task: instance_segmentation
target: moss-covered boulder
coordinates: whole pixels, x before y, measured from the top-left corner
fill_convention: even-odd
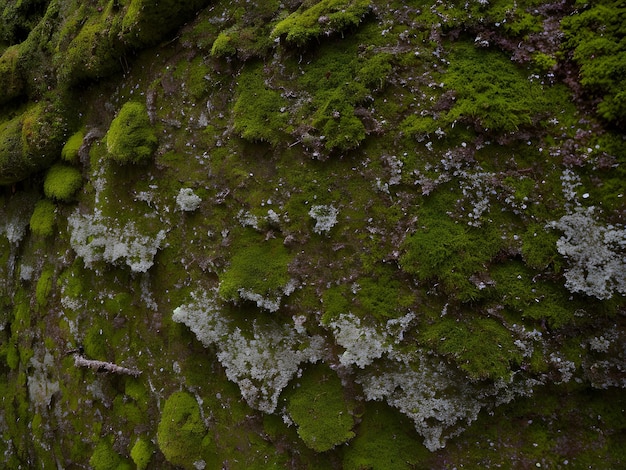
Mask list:
[[[6,185],[15,183],[38,171],[42,170],[48,167],[58,158],[66,136],[68,124],[61,105],[52,102],[42,101],[24,110],[22,114],[0,123],[0,185]]]
[[[116,117],[112,122],[106,137],[107,149],[111,158],[119,163],[139,163],[144,162],[151,157],[156,148],[158,142],[156,134],[152,128],[146,107],[142,103],[134,101],[130,101],[123,106]]]

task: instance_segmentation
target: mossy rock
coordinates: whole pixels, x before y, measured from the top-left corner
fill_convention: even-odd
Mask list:
[[[6,103],[18,97],[24,90],[24,83],[22,75],[18,67],[20,52],[19,46],[12,46],[5,50],[0,59],[0,103]]]
[[[52,291],[54,284],[53,280],[54,272],[54,268],[51,266],[46,266],[43,270],[38,280],[36,288],[36,294],[37,306],[41,308],[45,307],[48,303],[50,295]]]
[[[361,23],[365,15],[369,12],[371,5],[370,0],[323,0],[311,6],[303,4],[300,8],[285,19],[276,24],[270,35],[271,39],[284,38],[286,42],[298,46],[304,46],[313,39],[323,35],[342,31],[350,27],[355,27]]]
[[[164,39],[174,30],[179,27],[195,13],[208,4],[209,0],[194,0],[183,2],[176,0],[166,0],[156,3],[149,0],[130,0],[122,22],[122,30],[121,35],[125,43],[134,48],[140,48],[156,44]]]
[[[91,21],[84,25],[59,58],[59,74],[65,85],[75,85],[86,80],[93,80],[109,76],[120,69],[120,58],[125,51],[119,40],[119,22],[113,24],[109,21],[97,21]]]
[[[77,168],[63,164],[56,164],[50,168],[46,175],[44,183],[44,193],[48,198],[64,202],[70,202],[82,185],[82,174]]]
[[[267,87],[264,78],[264,68],[263,64],[258,63],[253,65],[247,65],[239,76],[237,91],[237,99],[233,108],[234,128],[244,139],[251,141],[262,141],[276,145],[285,135],[284,131],[287,121],[287,114],[283,110],[288,104],[278,91]]]
[[[298,382],[298,386],[288,393],[287,400],[287,412],[298,428],[298,434],[307,446],[317,452],[325,452],[352,439],[355,435],[353,430],[354,422],[351,409],[344,396],[344,391],[340,380],[336,373],[325,366],[320,365],[305,371],[302,378]]]
[[[480,289],[471,279],[474,274],[485,272],[487,265],[504,245],[495,227],[491,224],[480,227],[471,227],[456,221],[445,213],[456,204],[455,194],[444,189],[432,195],[430,200],[420,210],[420,226],[417,231],[409,236],[403,244],[404,253],[400,257],[401,268],[407,273],[416,276],[419,281],[438,280],[445,291],[462,301],[470,301],[481,296]]]
[[[153,154],[158,144],[158,140],[155,132],[151,125],[147,110],[144,104],[135,101],[131,101],[124,104],[117,115],[112,122],[106,136],[106,145],[108,153],[113,160],[123,164],[130,163],[142,163],[149,159]]]

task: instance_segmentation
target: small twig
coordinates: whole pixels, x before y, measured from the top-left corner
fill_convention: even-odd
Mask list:
[[[93,369],[99,372],[113,373],[117,374],[130,375],[137,378],[142,372],[136,369],[131,369],[113,364],[115,363],[87,359],[79,354],[75,354],[74,358],[76,367],[85,367]]]

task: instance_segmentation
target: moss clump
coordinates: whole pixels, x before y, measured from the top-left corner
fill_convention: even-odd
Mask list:
[[[476,318],[461,322],[451,318],[445,318],[425,329],[421,334],[422,341],[432,347],[439,353],[448,357],[473,380],[498,379],[508,379],[512,373],[511,369],[512,365],[521,363],[522,356],[521,352],[515,345],[511,333],[497,321],[487,318]]]
[[[141,103],[133,101],[125,103],[118,114],[112,122],[106,136],[106,140],[107,150],[112,159],[122,164],[129,163],[140,163],[145,161],[151,157],[155,150],[158,143],[157,137],[151,125],[146,107]]]
[[[288,251],[280,240],[274,239],[265,242],[261,242],[242,247],[236,250],[231,260],[230,267],[220,277],[219,295],[226,300],[238,300],[243,292],[253,293],[269,300],[279,298],[283,293],[283,289],[290,279],[287,268],[291,258]]]
[[[549,93],[540,84],[530,81],[524,71],[516,66],[503,54],[489,50],[481,50],[470,44],[460,42],[454,44],[450,58],[450,66],[446,74],[441,77],[447,90],[453,90],[455,99],[453,104],[441,105],[446,109],[437,113],[436,117],[411,115],[404,121],[402,128],[405,133],[419,137],[450,126],[459,121],[486,132],[510,132],[540,124],[543,118],[555,109]]]
[[[48,265],[42,272],[37,283],[36,290],[36,298],[38,307],[42,308],[46,306],[53,286],[53,282],[54,268]]]
[[[211,55],[219,57],[223,57],[235,55],[237,51],[235,47],[235,35],[232,33],[237,31],[222,31],[215,40],[212,46],[211,51]]]
[[[402,314],[402,309],[406,309],[414,302],[415,298],[407,289],[404,289],[402,283],[398,280],[393,278],[386,273],[381,276],[361,279],[358,281],[359,289],[357,296],[358,301],[366,312],[381,320],[395,317]]]
[[[123,47],[119,40],[119,27],[109,21],[97,21],[91,21],[84,25],[76,36],[71,42],[63,55],[63,60],[59,65],[59,74],[66,84],[77,84],[86,80],[97,79],[108,76],[121,68],[119,59],[123,53]]]
[[[158,444],[161,451],[171,464],[191,470],[196,468],[193,463],[203,459],[203,442],[206,432],[198,404],[195,398],[186,392],[174,392],[167,400],[164,405],[157,433]]]
[[[94,470],[132,470],[132,466],[128,460],[116,453],[113,449],[109,438],[105,438],[100,440],[96,446],[92,455],[89,461],[89,463]]]
[[[317,366],[305,372],[299,382],[299,386],[288,395],[287,412],[298,427],[298,434],[307,446],[317,452],[324,452],[350,440],[355,434],[352,430],[354,420],[349,407],[343,395],[343,389],[339,377],[326,366]]]
[[[154,452],[154,449],[152,443],[144,437],[140,437],[135,443],[132,448],[130,452],[131,459],[132,459],[136,466],[137,470],[145,470],[148,466]]]
[[[301,6],[298,10],[277,24],[271,33],[271,39],[283,38],[289,43],[299,46],[304,46],[311,40],[324,34],[342,31],[350,27],[358,26],[370,8],[370,0],[323,0],[309,7]]]
[[[84,133],[82,129],[81,129],[70,137],[65,144],[61,152],[61,156],[63,160],[67,162],[72,164],[77,162],[79,157],[78,153],[80,148],[82,145],[84,137]]]
[[[71,201],[82,185],[82,177],[81,173],[77,168],[63,164],[55,164],[48,172],[45,178],[44,185],[44,193],[48,198],[60,201],[67,202]]]
[[[12,184],[24,179],[33,173],[44,169],[57,159],[65,138],[66,126],[66,120],[61,111],[61,107],[53,103],[43,101],[26,109],[22,114],[0,123],[0,185]]]
[[[31,216],[29,224],[32,233],[38,236],[47,237],[54,234],[56,206],[50,199],[43,199],[38,201]]]

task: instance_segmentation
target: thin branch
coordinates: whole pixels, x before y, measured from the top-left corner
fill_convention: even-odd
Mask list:
[[[132,369],[116,365],[115,363],[87,359],[79,354],[75,354],[74,358],[76,367],[85,367],[93,369],[99,372],[113,373],[117,374],[130,375],[137,378],[142,372],[136,369]]]

